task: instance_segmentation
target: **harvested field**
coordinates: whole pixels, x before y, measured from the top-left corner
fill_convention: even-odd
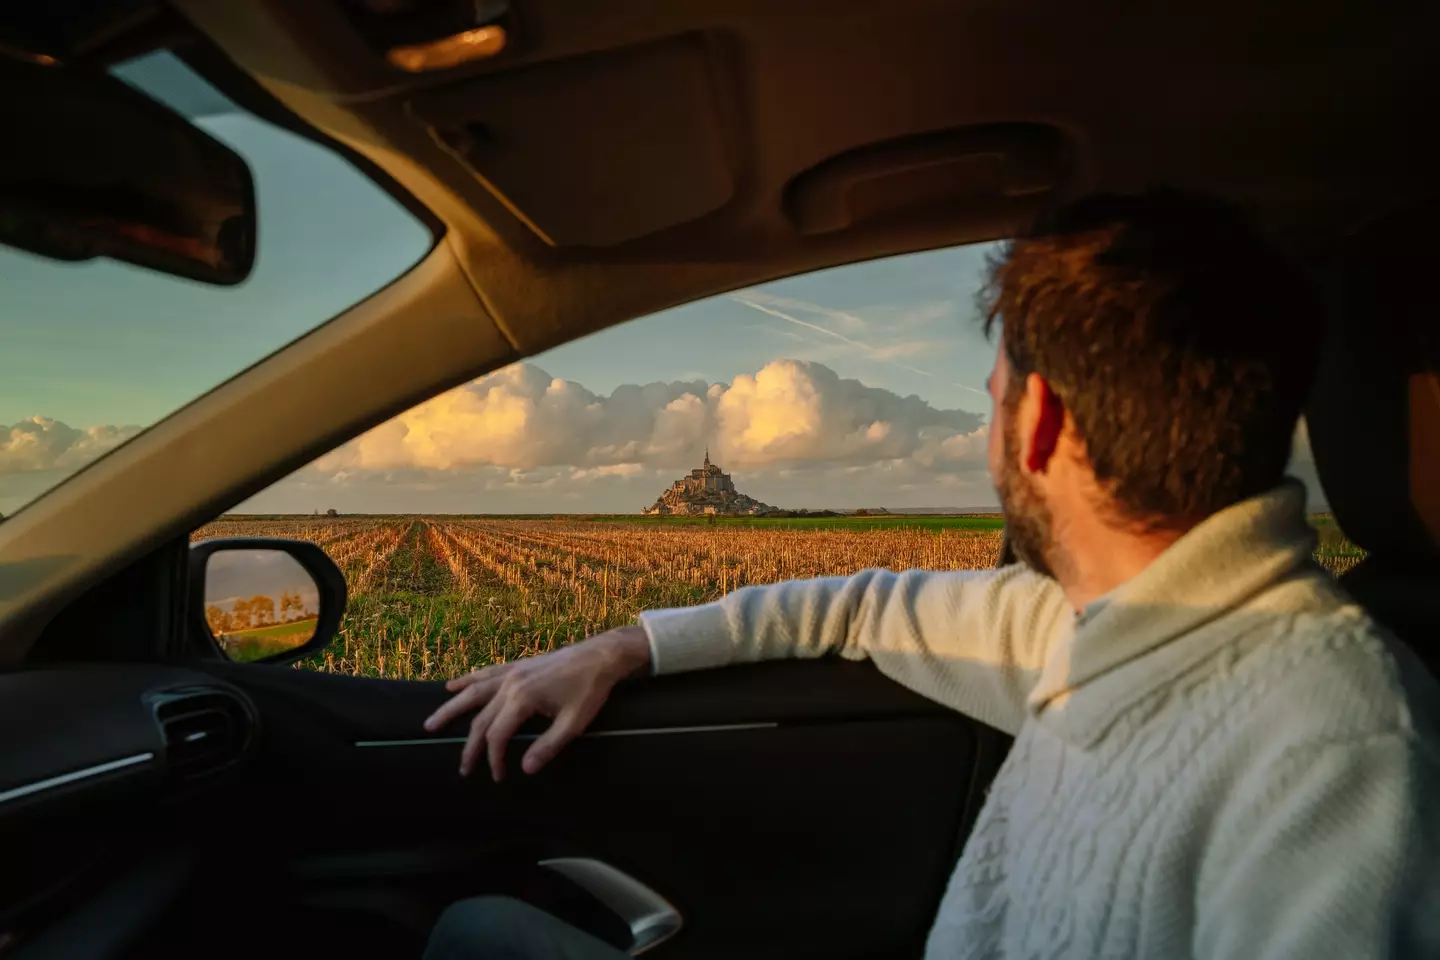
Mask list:
[[[1002,535],[993,520],[978,523],[975,517],[871,518],[863,522],[689,523],[619,522],[621,518],[571,519],[408,517],[223,518],[196,531],[193,539],[227,536],[291,537],[320,543],[345,573],[352,597],[337,641],[302,666],[330,672],[409,679],[448,677],[482,665],[532,655],[633,620],[644,608],[704,603],[740,586],[798,578],[849,574],[869,567],[947,569],[985,568],[994,564]],[[1322,545],[1316,557],[1335,573],[1343,572],[1364,557],[1325,516],[1317,516]]]

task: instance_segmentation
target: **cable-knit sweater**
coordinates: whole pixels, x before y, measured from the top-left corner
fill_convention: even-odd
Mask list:
[[[869,659],[897,682],[1017,737],[948,886],[928,940],[927,957],[1344,958],[1440,956],[1440,769],[1436,758],[1436,683],[1314,563],[1302,488],[1291,483],[1226,509],[1192,529],[1137,576],[1076,615],[1054,581],[1020,567],[958,572],[868,570],[855,575],[741,588],[713,604],[642,614],[657,674],[770,658],[838,655]]]

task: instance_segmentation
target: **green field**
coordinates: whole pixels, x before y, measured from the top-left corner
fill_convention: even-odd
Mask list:
[[[317,621],[312,618],[288,623],[250,629],[225,635],[221,642],[233,660],[251,661],[290,650],[302,644],[313,635]]]
[[[1318,539],[1316,557],[1327,569],[1338,575],[1345,573],[1366,557],[1365,551],[1348,539],[1339,527],[1332,515],[1327,513],[1317,513],[1310,516],[1311,525],[1316,528]]]

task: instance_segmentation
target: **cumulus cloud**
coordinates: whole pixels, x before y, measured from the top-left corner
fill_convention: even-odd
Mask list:
[[[484,466],[523,471],[559,466],[572,467],[572,480],[639,476],[649,468],[691,466],[707,443],[716,459],[737,470],[797,463],[856,464],[910,458],[927,468],[974,458],[983,418],[969,411],[936,409],[916,396],[905,397],[841,377],[823,364],[779,359],[728,384],[697,380],[624,385],[603,397],[574,382],[554,378],[533,364],[517,363],[422,404],[320,459],[315,469],[332,474],[413,469],[440,471]]]
[[[815,362],[776,360],[726,383],[692,379],[624,385],[602,396],[575,382],[554,378],[535,364],[517,363],[428,401],[343,446],[256,499],[245,509],[272,511],[324,509],[485,512],[636,511],[653,500],[681,472],[697,465],[707,444],[713,459],[732,472],[741,491],[780,506],[987,506],[994,501],[985,468],[986,427],[978,413],[934,407],[922,399],[868,386]]]
[[[140,432],[140,427],[106,425],[76,428],[50,418],[37,416],[6,427],[0,426],[0,475],[46,471],[75,471]]]
[[[140,427],[103,425],[77,428],[48,417],[38,416],[7,426],[0,422],[0,514],[9,514],[45,492],[82,467],[140,432]]]
[[[823,364],[779,359],[725,384],[695,379],[622,386],[603,397],[574,382],[556,379],[534,364],[516,364],[443,394],[346,444],[258,496],[245,508],[266,512],[305,512],[332,507],[349,512],[631,512],[642,508],[683,471],[696,465],[704,448],[733,475],[742,492],[784,507],[992,507],[996,500],[986,468],[987,428],[977,413],[937,408],[915,396],[904,396],[841,377]],[[0,512],[10,512],[138,432],[138,427],[94,426],[79,428],[38,416],[0,429]],[[1312,507],[1324,504],[1303,423],[1298,427],[1290,470],[1310,487]]]

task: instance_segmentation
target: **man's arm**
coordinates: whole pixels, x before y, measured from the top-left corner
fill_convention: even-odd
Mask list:
[[[653,669],[659,674],[717,667],[739,662],[836,654],[852,659],[871,659],[885,675],[928,697],[1014,735],[1024,721],[1026,697],[1036,681],[1050,643],[1071,617],[1062,593],[1055,582],[1016,565],[997,570],[951,572],[867,570],[848,577],[829,577],[742,588],[709,605],[644,612],[639,619],[649,638]]]
[[[504,777],[506,746],[524,721],[537,714],[552,717],[552,726],[531,745],[522,762],[526,773],[535,773],[590,723],[620,679],[645,672],[672,673],[758,659],[819,656],[831,652],[854,659],[872,658],[881,671],[912,689],[1013,734],[1023,722],[1026,696],[1037,678],[1050,642],[1070,617],[1063,595],[1054,582],[1018,566],[999,570],[954,572],[868,570],[850,577],[825,578],[743,588],[712,604],[645,613],[640,626],[622,627],[538,657],[490,666],[447,682],[451,697],[424,724],[433,733],[474,710],[460,765],[461,775],[469,774],[484,749],[495,780]]]

